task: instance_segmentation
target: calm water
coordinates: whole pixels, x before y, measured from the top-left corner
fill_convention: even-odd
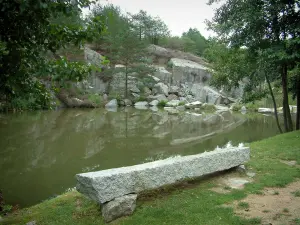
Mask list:
[[[31,112],[19,114],[0,114],[0,187],[7,203],[18,204],[22,207],[31,205],[61,193],[68,188],[76,186],[74,175],[78,173],[131,165],[179,154],[184,155],[194,154],[213,149],[217,146],[222,146],[230,141],[234,144],[251,142],[277,134],[277,130],[273,117],[266,117],[262,115],[246,115],[238,114],[226,116],[223,122],[212,120],[211,115],[199,116],[184,114],[177,116],[169,115],[165,112],[157,112],[129,109],[116,112],[108,112],[102,109],[90,110],[75,109],[69,110],[38,112]],[[201,139],[202,135],[216,132],[210,139]],[[189,142],[190,138],[200,137],[195,141]],[[186,144],[179,144],[182,140]]]

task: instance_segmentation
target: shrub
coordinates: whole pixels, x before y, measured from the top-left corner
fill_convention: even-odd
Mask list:
[[[184,106],[185,104],[186,103],[182,101],[180,102],[179,102],[178,106]]]
[[[100,96],[96,94],[90,94],[88,97],[89,100],[93,103],[99,106],[101,103],[101,96]]]
[[[159,107],[165,107],[167,103],[168,102],[164,100],[160,100],[162,101],[158,101],[160,102],[156,105]]]

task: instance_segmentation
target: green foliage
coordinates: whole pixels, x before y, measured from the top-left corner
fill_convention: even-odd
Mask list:
[[[178,105],[179,106],[184,106],[186,103],[182,101],[180,101]]]
[[[50,71],[44,74],[45,77],[49,76],[56,77],[61,76],[63,71],[65,72],[69,69],[67,77],[80,78],[77,66],[72,65],[68,66],[66,59],[63,63],[55,62],[51,62],[45,57],[48,51],[52,52],[57,58],[56,51],[72,43],[76,45],[81,45],[87,40],[99,33],[102,28],[101,22],[96,25],[90,22],[83,25],[80,21],[79,15],[82,7],[89,6],[92,1],[88,0],[70,1],[35,0],[27,1],[17,1],[1,0],[0,31],[1,35],[0,50],[0,64],[1,68],[0,85],[0,97],[4,96],[11,106],[34,108],[45,108],[47,99],[45,96],[37,97],[39,93],[44,94],[36,83],[36,77],[41,75],[40,71]],[[73,72],[76,76],[70,76]],[[72,18],[69,21],[65,18]],[[60,69],[59,66],[66,67]],[[27,103],[25,98],[29,98]],[[35,104],[41,104],[40,106]]]
[[[131,16],[133,28],[134,28],[137,34],[140,41],[143,40],[147,41],[149,43],[157,45],[162,38],[169,36],[169,31],[167,25],[158,17],[153,17],[149,15],[148,15],[146,11],[140,10],[140,12]]]
[[[96,106],[100,106],[102,102],[102,99],[100,95],[96,94],[89,94],[88,96],[88,100],[95,104]]]
[[[165,107],[168,101],[162,100],[158,102],[157,107],[163,107],[161,108]]]
[[[207,47],[207,41],[204,36],[202,36],[198,29],[194,28],[191,28],[187,31],[189,32],[184,32],[182,35],[182,39],[185,39],[187,49],[184,51],[187,51],[198,55],[202,57],[203,53]]]

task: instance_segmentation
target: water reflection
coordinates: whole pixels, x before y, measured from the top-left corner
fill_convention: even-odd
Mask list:
[[[85,110],[81,109],[41,112],[32,112],[17,114],[0,115],[0,188],[4,193],[5,198],[8,203],[17,203],[23,206],[31,205],[59,193],[75,185],[74,175],[77,173],[136,164],[161,157],[167,157],[171,155],[185,155],[198,153],[224,145],[230,140],[235,144],[242,142],[250,142],[271,136],[277,133],[277,129],[272,117],[265,117],[261,115],[224,114],[221,118],[209,114],[200,116],[195,114],[168,115],[166,111],[136,110],[129,107],[118,112],[109,112],[101,109],[93,110]],[[215,134],[207,138],[198,138],[211,133]]]

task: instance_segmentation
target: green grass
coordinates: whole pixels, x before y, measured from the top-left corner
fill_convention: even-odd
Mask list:
[[[167,101],[163,100],[162,100],[158,102],[157,107],[165,107],[167,103]]]
[[[223,207],[224,204],[229,204],[236,200],[241,201],[249,194],[262,191],[264,187],[283,187],[300,177],[300,169],[296,167],[292,167],[280,162],[280,160],[296,160],[300,164],[300,131],[290,133],[281,135],[250,144],[251,150],[251,161],[245,166],[249,167],[257,173],[253,183],[247,184],[244,190],[233,190],[229,193],[223,194],[214,192],[209,189],[215,186],[213,177],[191,181],[186,181],[185,189],[176,187],[167,189],[158,190],[148,198],[139,198],[136,210],[132,216],[120,219],[110,224],[115,225],[138,225],[155,224],[180,225],[184,224],[223,225],[240,225],[261,224],[261,218],[246,219],[237,216],[231,207]],[[22,210],[5,218],[2,224],[25,224],[30,221],[35,221],[40,225],[59,225],[63,224],[86,225],[103,225],[104,222],[100,214],[99,206],[74,190],[61,195],[53,199],[48,200],[27,209]],[[295,219],[295,224],[299,224],[299,219]]]

